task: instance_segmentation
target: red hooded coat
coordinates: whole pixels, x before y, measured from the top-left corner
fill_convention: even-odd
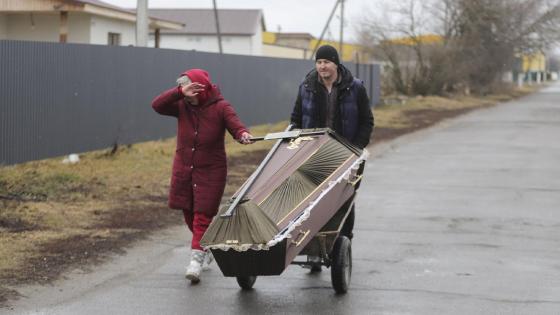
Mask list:
[[[236,114],[232,106],[222,96],[217,86],[213,85],[206,70],[194,69],[181,74],[188,76],[192,81],[205,85],[205,90],[197,95],[200,105],[192,105],[187,102],[179,87],[172,88],[162,93],[153,100],[152,106],[159,114],[177,117],[178,126],[176,152],[173,165],[169,197],[169,207],[175,209],[185,209],[212,215],[217,213],[226,182],[227,164],[224,141],[226,128],[235,139],[239,139],[243,133],[248,131]]]

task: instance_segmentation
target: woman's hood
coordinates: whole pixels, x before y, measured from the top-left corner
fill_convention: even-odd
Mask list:
[[[198,101],[201,106],[214,101],[221,98],[220,92],[217,86],[212,83],[208,72],[202,69],[191,69],[180,74],[188,76],[191,81],[204,85],[204,90],[200,92],[197,96]]]

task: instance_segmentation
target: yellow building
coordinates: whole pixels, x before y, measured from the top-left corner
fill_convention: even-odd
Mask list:
[[[524,82],[535,82],[539,83],[547,79],[547,72],[546,55],[542,52],[538,51],[534,53],[517,54],[517,65],[516,70],[513,71],[513,78],[520,86]]]
[[[443,42],[443,37],[439,35],[433,34],[428,34],[424,35],[419,35],[414,38],[415,37],[402,37],[389,40],[388,42],[395,45],[402,45],[411,46],[415,45],[418,41],[423,44],[438,44]]]
[[[294,58],[297,56],[301,59],[309,59],[319,40],[308,33],[285,33],[263,32],[263,37],[264,53],[268,56]],[[341,51],[339,42],[335,41],[322,40],[319,46],[328,44],[336,48],[339,52],[342,51],[341,57],[342,61],[365,63],[369,63],[373,61],[369,52],[369,48],[359,45],[344,43]]]
[[[285,33],[263,32],[262,38],[263,44],[263,55],[270,57],[304,59],[308,59],[309,54],[307,41],[313,36],[307,33]]]
[[[360,45],[343,43],[342,50],[338,41],[330,41],[322,40],[319,46],[328,44],[336,48],[340,52],[342,51],[341,57],[342,61],[355,62],[364,63],[368,63],[372,61],[371,55],[368,48]],[[310,42],[309,48],[312,52],[319,41],[318,39],[313,39]]]
[[[535,52],[537,53],[530,54],[526,54],[522,55],[522,71],[525,72],[545,72],[546,70],[546,57],[544,53],[540,52]]]

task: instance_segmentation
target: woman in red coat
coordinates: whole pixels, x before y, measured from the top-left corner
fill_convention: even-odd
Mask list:
[[[222,96],[217,86],[213,85],[207,72],[200,69],[192,69],[182,73],[177,81],[179,86],[165,91],[153,100],[152,106],[159,114],[177,117],[178,125],[176,152],[174,159],[169,196],[169,208],[182,210],[187,226],[193,234],[191,246],[191,260],[186,273],[186,277],[193,282],[199,282],[203,262],[209,263],[211,259],[211,254],[204,251],[201,247],[199,242],[211,221],[216,214],[225,188],[227,169],[227,164],[224,141],[226,128],[233,138],[244,144],[249,144],[251,136],[248,130],[240,120],[231,105]]]

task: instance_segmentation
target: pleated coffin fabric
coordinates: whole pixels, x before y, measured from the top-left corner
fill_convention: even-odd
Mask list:
[[[263,187],[270,190],[270,194],[258,204],[250,200],[238,205],[233,216],[226,218],[216,216],[200,243],[204,246],[223,244],[231,245],[236,244],[247,244],[262,245],[273,239],[280,229],[277,225],[284,217],[292,211],[321,185],[327,182],[329,177],[355,152],[332,137],[306,159],[302,159],[303,163],[290,175],[276,187]],[[219,212],[223,213],[227,208],[227,204]],[[298,154],[298,150],[294,150],[293,154]],[[253,189],[264,189],[261,186]]]

